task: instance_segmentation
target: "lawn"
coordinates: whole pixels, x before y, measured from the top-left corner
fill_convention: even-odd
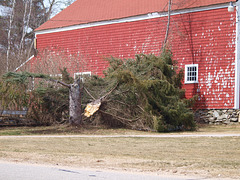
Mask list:
[[[88,126],[80,128],[68,126],[69,125],[57,125],[55,126],[48,126],[26,127],[0,127],[0,136],[9,135],[77,135],[111,135],[131,135],[135,134],[139,135],[158,134],[162,134],[160,133],[153,132],[139,131],[127,129],[109,129],[109,128]],[[169,134],[210,134],[208,133],[214,134],[221,133],[228,134],[232,134],[239,133],[240,135],[240,124],[234,124],[232,125],[201,125],[200,124],[196,131],[178,132],[170,133],[166,133]]]
[[[97,135],[116,134],[152,134],[154,133],[127,130],[121,129],[101,129],[97,128],[77,129],[58,127],[43,127],[29,128],[24,127],[20,128],[1,128],[0,131],[0,160],[4,160],[18,162],[59,165],[77,167],[121,170],[143,172],[164,173],[199,176],[208,178],[213,177],[217,178],[226,177],[234,179],[240,179],[240,137],[224,137],[220,138],[214,137],[190,137],[168,138],[158,137],[154,138],[144,137],[105,138],[99,137],[30,137],[5,137],[2,135],[51,134],[93,134]],[[239,133],[240,128],[239,124],[234,126],[208,126],[200,128],[197,132],[186,132],[193,134]],[[178,134],[187,134],[186,133],[176,133]]]

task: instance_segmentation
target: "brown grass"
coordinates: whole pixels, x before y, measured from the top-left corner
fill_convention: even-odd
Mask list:
[[[74,127],[66,125],[58,125],[54,126],[49,126],[29,127],[0,127],[0,136],[9,135],[113,135],[122,134],[120,135],[127,134],[157,134],[153,132],[148,132],[140,131],[125,129],[113,129],[102,127],[89,126],[79,127]]]
[[[240,179],[240,137],[227,137],[221,138],[211,137],[165,138],[89,138],[80,138],[66,137],[62,138],[24,137],[13,138],[0,136],[0,159],[3,160],[47,164],[81,167],[122,170],[160,173],[164,172],[169,173],[208,177],[228,177]],[[196,133],[206,133],[208,128],[210,132],[217,133],[222,127],[226,130],[221,133],[237,132],[235,127],[223,127],[218,126],[213,128],[207,127]],[[134,131],[120,130],[103,130],[95,131],[99,134],[132,134]]]
[[[29,127],[0,127],[0,136],[7,135],[61,135],[72,135],[76,134],[87,135],[118,135],[116,134],[125,135],[140,134],[144,135],[151,134],[161,134],[159,133],[153,132],[139,131],[127,129],[111,129],[103,127],[86,126],[78,128],[79,127],[74,127],[66,125],[57,125],[53,126],[49,126]],[[217,133],[226,134],[235,134],[239,133],[240,135],[240,124],[234,124],[232,125],[199,125],[197,131],[178,132],[168,133],[169,134],[219,134]]]

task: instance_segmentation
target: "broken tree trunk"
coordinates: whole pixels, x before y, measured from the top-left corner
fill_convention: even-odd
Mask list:
[[[39,78],[54,82],[66,87],[69,88],[69,123],[72,125],[80,125],[82,122],[82,114],[81,103],[82,97],[83,85],[80,79],[78,79],[72,84],[68,84],[62,81],[56,80],[47,75],[41,74],[37,74],[26,72],[19,73],[13,72],[8,72],[4,77],[7,82],[7,80],[10,82],[19,82],[19,78],[21,82],[23,82],[28,78],[26,77],[35,78]],[[12,80],[10,81],[9,80],[12,78]]]
[[[103,101],[105,101],[106,98],[117,88],[119,84],[116,84],[114,88],[106,94],[98,99],[95,99],[89,92],[86,88],[84,88],[85,90],[89,95],[90,96],[94,99],[94,101],[90,103],[88,103],[84,111],[84,115],[87,117],[89,117],[93,115],[94,113],[98,111]]]
[[[82,92],[81,85],[81,80],[79,79],[74,82],[74,83],[70,85],[69,96],[69,121],[71,125],[80,125],[82,122],[82,117],[81,100],[81,90]]]
[[[168,21],[166,31],[164,42],[162,48],[163,50],[165,48],[168,38],[170,25],[171,21],[170,19],[171,17],[171,12],[172,0],[169,0],[168,5]]]

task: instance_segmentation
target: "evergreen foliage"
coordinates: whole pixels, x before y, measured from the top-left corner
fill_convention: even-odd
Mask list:
[[[0,83],[0,99],[1,103],[0,107],[4,108],[11,109],[11,107],[16,108],[14,109],[19,110],[27,106],[29,97],[27,93],[26,92],[26,84],[22,83],[19,82],[22,80],[18,79],[16,80],[19,80],[15,83],[13,83],[9,81],[5,81],[1,80]]]
[[[109,67],[105,72],[105,77],[92,76],[91,78],[84,79],[84,83],[82,87],[85,91],[81,98],[83,109],[86,104],[99,99],[101,103],[100,109],[92,117],[83,119],[85,124],[106,124],[115,127],[126,127],[141,130],[154,130],[159,132],[163,132],[195,129],[195,125],[193,113],[190,108],[194,103],[194,98],[190,99],[183,98],[185,93],[182,87],[183,71],[178,69],[176,63],[172,59],[172,54],[170,50],[165,49],[160,56],[140,54],[134,59],[123,60],[115,58],[109,59]],[[0,82],[0,96],[3,107],[9,108],[9,106],[19,107],[28,107],[32,118],[40,125],[47,125],[67,119],[69,111],[69,88],[64,87],[53,82],[45,81],[53,79],[49,75],[29,73],[30,72],[14,73],[10,72],[5,74]],[[62,76],[62,81],[68,84],[72,84],[73,80],[68,73],[66,68],[61,70]],[[34,78],[35,80],[34,89],[29,88],[29,82]]]
[[[109,97],[107,101],[102,108],[101,117],[104,122],[107,119],[112,122],[120,122],[120,125],[124,125],[136,129],[154,129],[159,132],[164,131],[189,130],[194,129],[195,125],[193,113],[190,108],[190,106],[194,100],[192,99],[188,100],[184,98],[184,90],[180,88],[182,87],[183,71],[177,69],[176,63],[172,59],[172,54],[170,50],[167,49],[163,51],[160,57],[151,54],[149,55],[140,54],[134,59],[123,60],[114,58],[109,59],[110,65],[105,74],[105,78],[100,80],[112,88],[114,83],[119,85],[117,88]],[[95,90],[101,91],[96,85]],[[89,89],[93,89],[91,86]]]
[[[49,125],[53,123],[60,122],[64,119],[67,119],[69,101],[68,103],[68,88],[63,87],[53,82],[45,81],[53,78],[48,75],[44,74],[38,74],[26,72],[15,73],[13,72],[9,72],[4,75],[1,82],[0,80],[0,91],[1,105],[4,109],[8,109],[21,110],[27,106],[30,118],[34,119],[37,125]],[[74,81],[69,75],[65,68],[61,70],[62,76],[63,81],[67,83]],[[30,85],[34,78],[34,90]]]
[[[31,112],[31,117],[35,119],[38,125],[39,124],[50,125],[54,123],[59,123],[63,121],[67,120],[68,114],[69,103],[68,96],[68,88],[61,87],[57,87],[53,85],[46,86],[42,85],[38,86],[33,92],[34,101],[31,107],[32,113]]]

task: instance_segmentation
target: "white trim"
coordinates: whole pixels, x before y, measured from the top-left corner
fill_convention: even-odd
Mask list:
[[[50,74],[49,76],[53,78],[58,78],[62,79],[62,74]]]
[[[77,25],[74,25],[65,27],[50,29],[43,30],[37,31],[36,30],[35,35],[45,34],[49,33],[53,33],[65,31],[74,30],[79,29],[92,27],[106,25],[114,24],[118,23],[131,22],[150,19],[156,18],[169,16],[168,15],[167,12],[154,12],[148,14],[130,17],[122,18],[121,19],[109,20],[102,21],[89,23]],[[177,15],[181,14],[197,12],[211,10],[217,9],[226,8],[229,6],[229,3],[222,3],[224,4],[212,5],[204,7],[199,7],[187,9],[180,10],[176,10],[172,12],[171,11],[171,15]]]
[[[198,64],[186,64],[185,67],[185,74],[184,78],[185,80],[185,84],[189,84],[198,83]],[[187,72],[188,67],[196,67],[196,80],[195,81],[191,81],[187,80],[188,74],[188,70]]]
[[[240,80],[240,51],[239,53],[240,49],[240,31],[239,16],[240,14],[238,10],[239,10],[240,1],[236,2],[236,10],[237,8],[236,15],[236,39],[235,56],[235,87],[234,104],[234,109],[239,109],[239,102]]]
[[[21,68],[23,66],[35,56],[33,55],[23,63],[18,67],[13,71],[15,72]]]
[[[82,76],[80,75],[90,75],[91,77],[91,72],[90,71],[88,72],[78,72],[74,73],[74,78],[75,80],[77,75],[78,75]]]

